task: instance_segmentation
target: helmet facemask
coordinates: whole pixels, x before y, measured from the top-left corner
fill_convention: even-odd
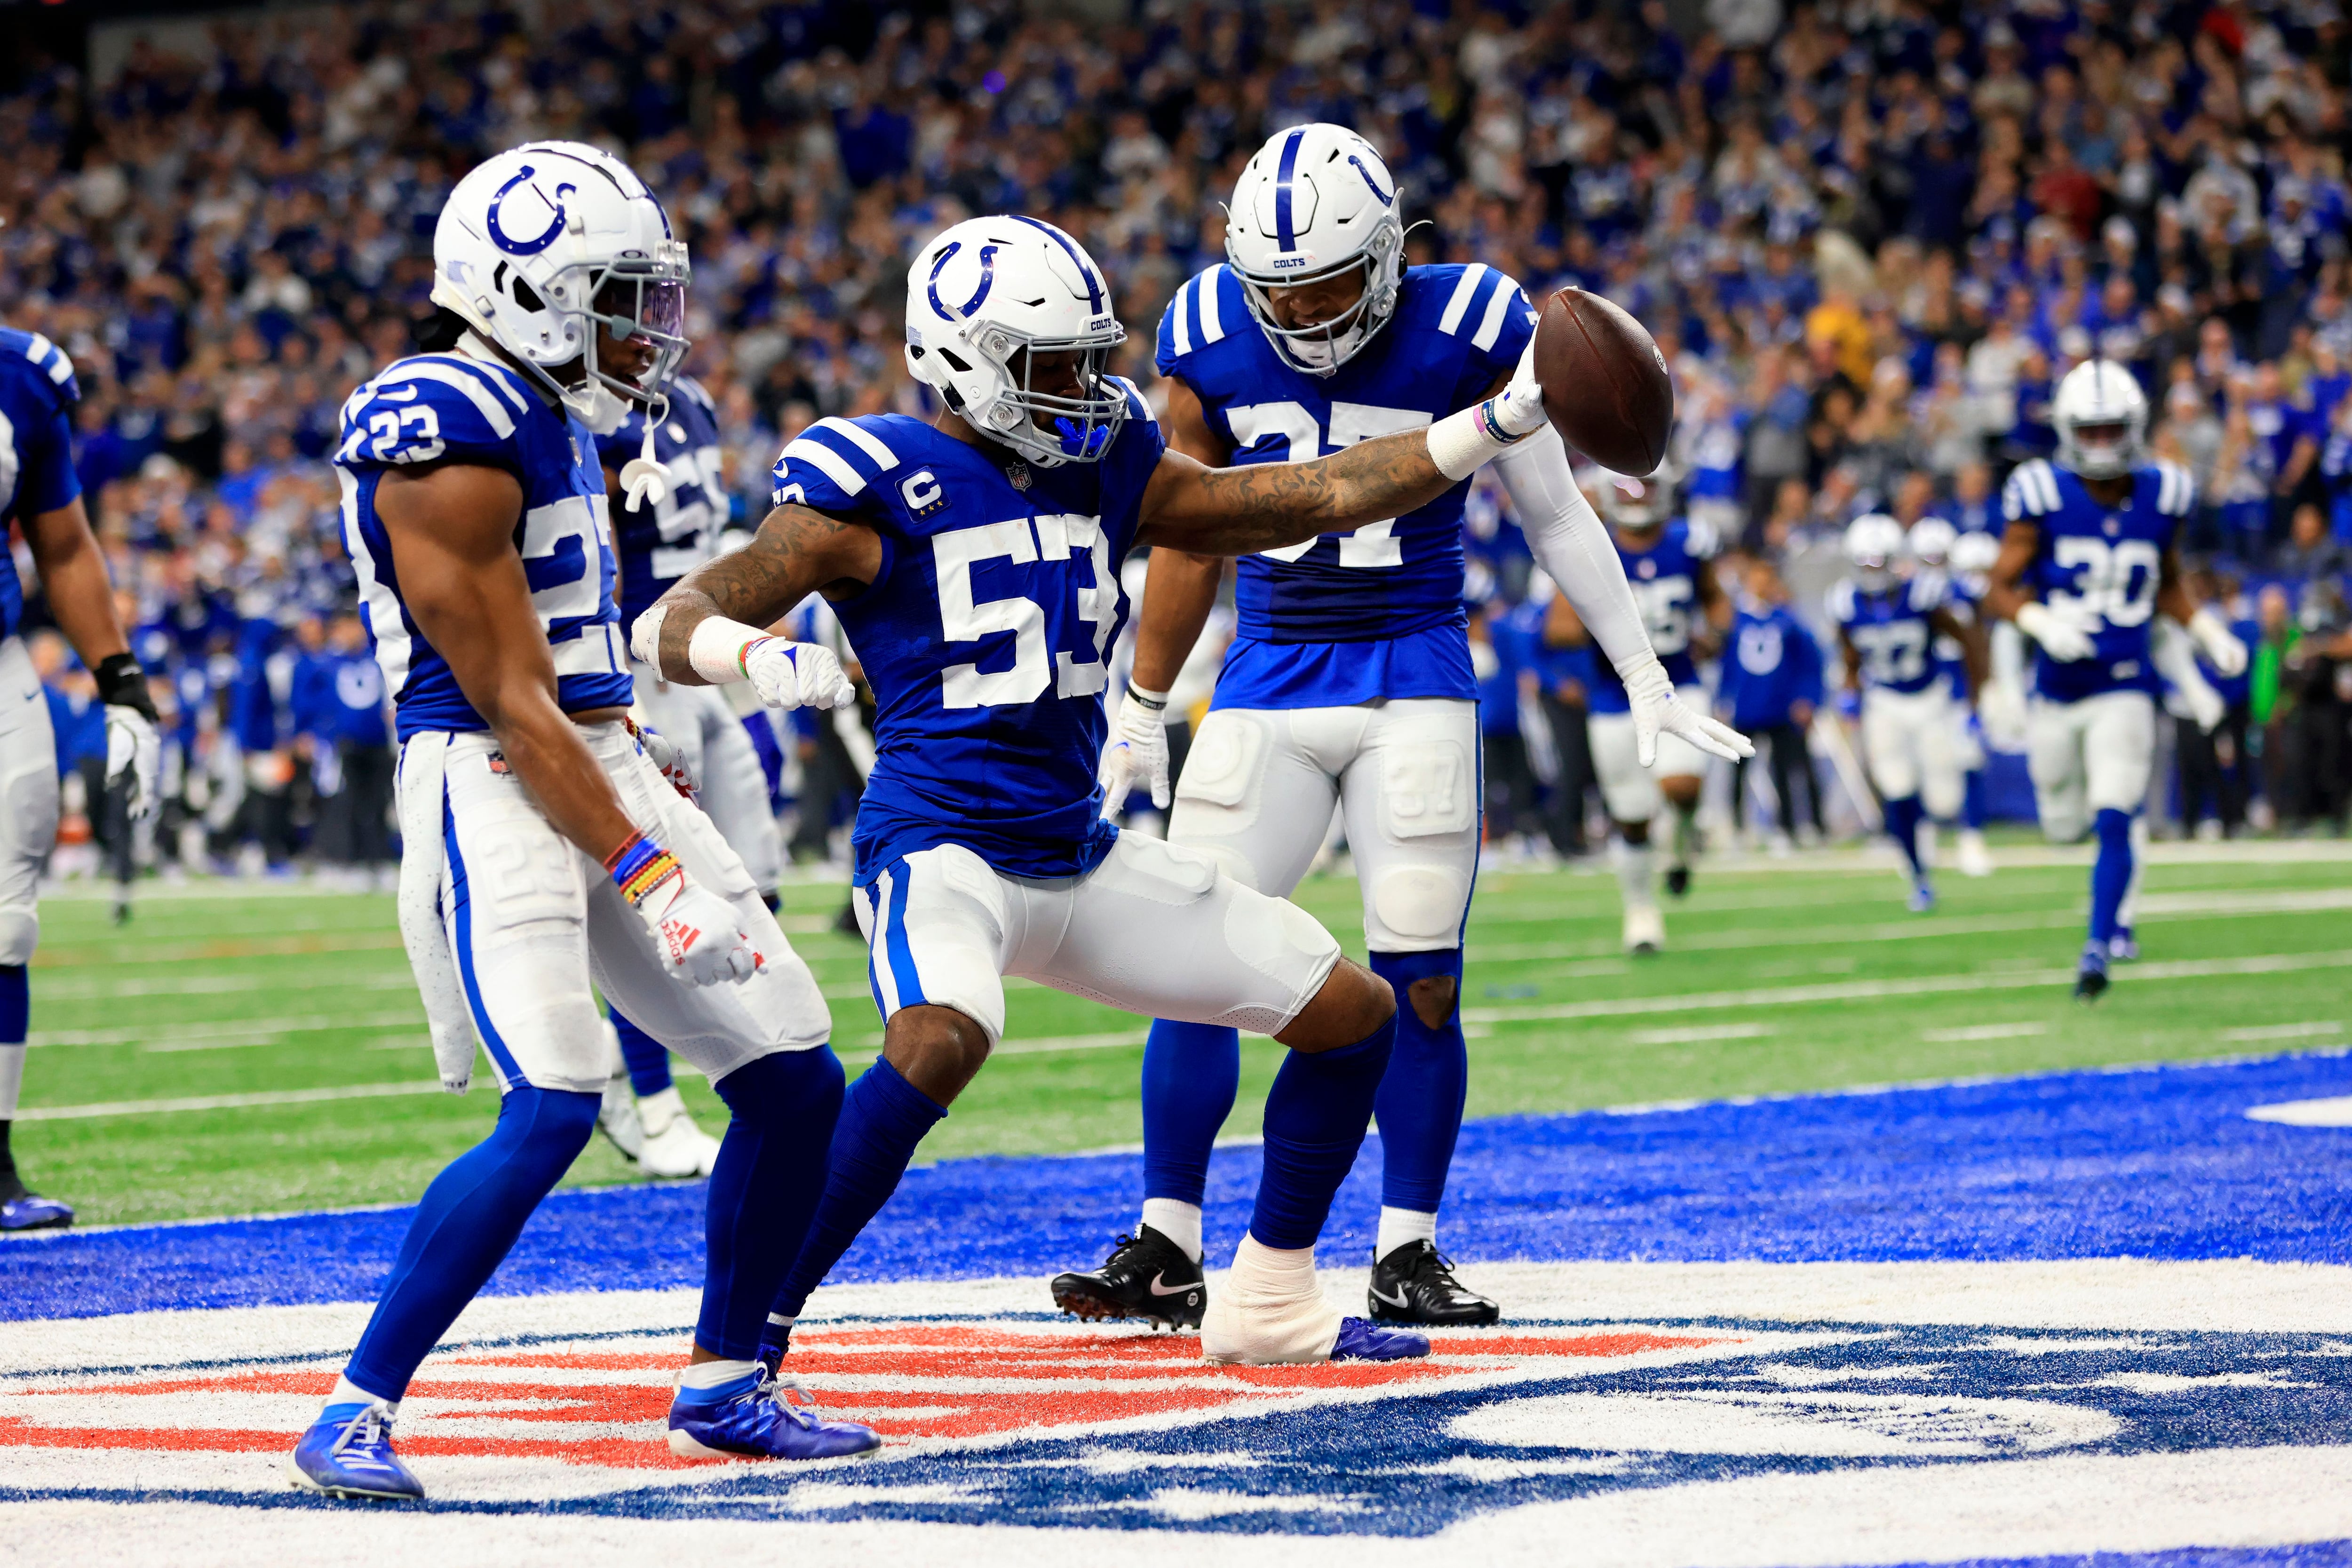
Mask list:
[[[2127,419],[2093,424],[2064,421],[2060,426],[2062,465],[2084,479],[2109,479],[2129,475],[2138,460],[2141,440],[2141,421]]]
[[[662,390],[677,370],[691,345],[685,334],[685,299],[692,270],[683,241],[661,241],[654,258],[620,257],[595,269],[575,268],[590,273],[583,292],[586,304],[582,313],[617,342],[643,342],[654,348],[654,359],[635,381],[608,373],[599,364],[594,332],[588,333],[582,362],[588,386],[599,385],[625,400],[650,406],[667,402]]]
[[[983,406],[956,408],[981,433],[1013,448],[1041,467],[1101,460],[1128,416],[1129,408],[1124,390],[1108,380],[1108,368],[1112,352],[1125,340],[1124,328],[1113,320],[1107,327],[1076,337],[1031,339],[1013,327],[996,322],[971,323],[964,343],[1001,370],[1003,389]],[[1043,391],[1034,385],[1038,355],[1076,353],[1077,396]]]
[[[1297,370],[1323,378],[1333,374],[1370,343],[1395,311],[1402,237],[1391,223],[1377,230],[1363,250],[1329,268],[1306,276],[1256,274],[1230,260],[1252,314],[1280,355]],[[1362,289],[1354,304],[1329,321],[1297,328],[1285,326],[1275,311],[1272,290],[1299,288],[1344,275],[1351,270],[1361,273]]]

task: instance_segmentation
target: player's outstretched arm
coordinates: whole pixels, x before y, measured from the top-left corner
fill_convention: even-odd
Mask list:
[[[416,474],[388,468],[379,482],[374,509],[384,524],[406,607],[425,637],[447,662],[460,689],[497,739],[508,763],[565,838],[603,861],[637,831],[574,723],[560,708],[553,658],[531,602],[530,589],[512,536],[524,502],[520,484],[509,472],[484,466],[448,464]]]
[[[835,708],[854,700],[855,690],[831,650],[772,635],[765,629],[814,592],[841,595],[869,584],[881,573],[884,558],[881,539],[870,527],[789,502],[772,509],[749,545],[700,566],[672,587],[631,629],[632,650],[671,681],[693,685],[750,680],[768,706]]]
[[[2176,548],[2168,547],[2162,557],[2157,606],[2159,614],[2179,624],[2218,673],[2228,679],[2243,673],[2249,659],[2248,650],[2213,607],[2200,604],[2185,580]]]
[[[161,804],[157,787],[161,754],[157,711],[117,615],[104,556],[89,525],[83,500],[78,494],[63,506],[26,517],[24,533],[51,612],[63,634],[97,681],[107,721],[109,784],[128,778],[131,786],[129,805],[134,817],[146,817]]]

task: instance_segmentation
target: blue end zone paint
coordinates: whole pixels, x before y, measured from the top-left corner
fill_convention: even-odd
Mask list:
[[[2258,1104],[2352,1093],[2352,1058],[2334,1054],[1699,1107],[1685,1110],[1496,1119],[1465,1124],[1442,1222],[1446,1250],[1466,1259],[2007,1260],[2122,1256],[2352,1263],[2352,1131],[2248,1121],[2243,1111]],[[380,1287],[414,1211],[401,1209],[16,1239],[0,1244],[0,1321],[164,1309],[370,1300]],[[1140,1155],[964,1160],[914,1171],[835,1275],[839,1281],[1042,1274],[1094,1261],[1133,1219],[1140,1182]],[[489,1286],[492,1293],[697,1286],[702,1274],[702,1184],[560,1193],[544,1205]],[[1213,1258],[1227,1257],[1245,1224],[1259,1167],[1255,1149],[1218,1152],[1207,1187],[1207,1239]],[[1335,1208],[1323,1258],[1354,1262],[1368,1254],[1377,1222],[1381,1152],[1368,1145]]]

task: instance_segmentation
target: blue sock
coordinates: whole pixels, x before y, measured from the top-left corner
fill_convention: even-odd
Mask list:
[[[0,1045],[21,1045],[27,1039],[29,1018],[29,986],[27,966],[20,964],[0,965]]]
[[[2119,930],[2118,913],[2131,880],[2134,857],[2130,838],[2131,815],[2117,808],[2102,808],[2096,815],[2094,826],[2098,847],[2092,873],[2091,890],[2090,941],[2103,947]]]
[[[1965,774],[1962,824],[1967,829],[1982,831],[1989,818],[1987,801],[1989,790],[1986,770],[1977,769]]]
[[[808,1050],[782,1052],[756,1058],[717,1080],[713,1088],[733,1112],[714,1165],[708,1194],[706,1282],[696,1339],[700,1347],[728,1360],[748,1360],[756,1355],[779,1285],[800,1248],[826,1181],[826,1157],[844,1100],[844,1070],[828,1045]]]
[[[1202,1205],[1213,1142],[1234,1105],[1241,1065],[1237,1029],[1156,1019],[1149,1033],[1142,1068],[1142,1108],[1144,1132],[1144,1196]]]
[[[1885,819],[1886,829],[1900,849],[1915,882],[1925,880],[1926,874],[1920,861],[1917,838],[1924,812],[1919,796],[1915,795],[1885,801]]]
[[[398,1401],[419,1365],[468,1302],[484,1288],[533,1211],[583,1148],[595,1125],[600,1101],[597,1094],[538,1089],[525,1085],[506,1092],[491,1135],[447,1166],[425,1190],[382,1297],[344,1373],[354,1384],[383,1399]]]
[[[948,1112],[908,1082],[887,1059],[877,1059],[847,1091],[831,1142],[827,1180],[807,1233],[772,1308],[778,1318],[796,1319],[809,1296],[897,1188],[919,1142]]]
[[[1368,1127],[1375,1099],[1396,1042],[1397,1021],[1394,1015],[1359,1043],[1319,1053],[1289,1052],[1267,1096],[1264,1120],[1264,1171],[1248,1232],[1266,1247],[1294,1251],[1315,1245],[1339,1187],[1349,1173]]]
[[[1467,1056],[1459,1016],[1459,989],[1463,970],[1463,952],[1458,948],[1435,952],[1370,954],[1370,967],[1390,984],[1397,997],[1395,1047],[1374,1101],[1384,1152],[1382,1205],[1430,1215],[1437,1212],[1460,1129],[1466,1094]],[[1456,1003],[1435,1028],[1424,1025],[1410,1002],[1409,988],[1415,981],[1433,976],[1449,977],[1455,983]]]
[[[618,1011],[608,1005],[608,1016],[617,1034],[622,1055],[635,1095],[641,1099],[659,1093],[672,1087],[673,1080],[667,1049]]]

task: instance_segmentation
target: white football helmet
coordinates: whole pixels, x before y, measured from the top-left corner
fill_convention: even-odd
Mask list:
[[[1397,185],[1378,153],[1358,133],[1334,123],[1311,123],[1278,132],[1255,153],[1237,181],[1228,210],[1226,246],[1229,263],[1242,283],[1248,306],[1279,355],[1303,372],[1327,377],[1370,342],[1394,313],[1402,268],[1403,228],[1396,207]],[[1364,289],[1357,303],[1330,321],[1296,329],[1284,327],[1271,310],[1269,290],[1318,280],[1360,268]]]
[[[1979,531],[1959,534],[1948,550],[1948,563],[1953,572],[1967,575],[1980,575],[1989,573],[1998,559],[2001,547],[2000,538],[1991,532]]]
[[[1885,588],[1895,577],[1895,567],[1906,549],[1906,532],[1896,519],[1883,513],[1869,513],[1857,518],[1848,525],[1843,539],[1843,551],[1863,585],[1874,591]]]
[[[2094,357],[2068,372],[2060,382],[2052,402],[2052,421],[2058,437],[2056,463],[2087,479],[2118,479],[2131,472],[2140,460],[2148,414],[2148,402],[2131,372],[2113,361]]]
[[[1674,477],[1664,468],[1644,479],[1596,468],[1594,483],[1600,498],[1599,510],[1612,528],[1637,532],[1661,526],[1671,520],[1674,510]]]
[[[598,389],[646,405],[664,402],[659,391],[685,356],[684,295],[692,273],[685,243],[675,237],[661,205],[627,165],[593,145],[540,141],[499,153],[469,171],[452,191],[436,223],[432,300],[513,356],[548,389],[586,417],[600,410]],[[656,358],[639,384],[604,372],[597,363],[594,328],[601,323],[617,339],[641,339],[656,346]],[[562,384],[550,373],[577,361],[585,372],[575,384]]]
[[[1947,520],[1931,514],[1920,518],[1908,531],[1907,547],[1911,556],[1927,566],[1938,567],[1945,565],[1958,537],[1958,531]]]
[[[982,434],[1043,467],[1100,460],[1129,412],[1125,388],[1105,374],[1110,354],[1126,337],[1103,275],[1082,247],[1061,229],[1034,218],[1011,215],[966,220],[943,231],[919,250],[908,274],[906,363],[915,378],[938,389],[950,407]],[[1032,389],[1032,354],[1076,353],[1079,395],[1062,395]]]

